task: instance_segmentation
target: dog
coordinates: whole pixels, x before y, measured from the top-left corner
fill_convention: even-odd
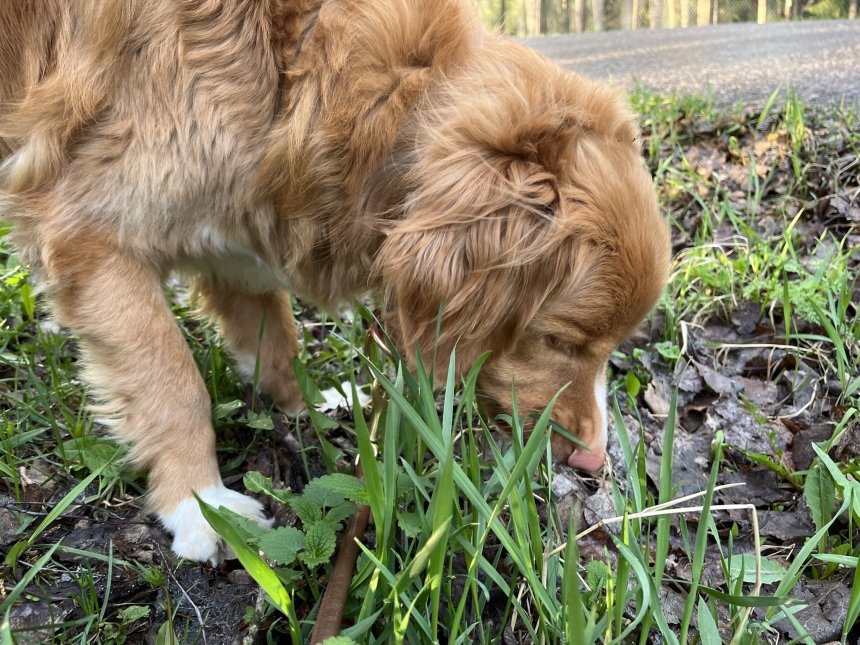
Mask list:
[[[149,469],[148,506],[173,535],[173,552],[190,560],[217,561],[221,544],[199,511],[194,495],[266,524],[260,503],[223,485],[218,469],[208,393],[161,290],[169,271],[193,277],[203,312],[214,319],[240,370],[258,372],[260,388],[288,413],[303,406],[291,364],[299,349],[289,293],[327,308],[373,291],[381,299],[383,321],[405,357],[436,355],[441,375],[455,346],[459,374],[484,352],[491,352],[477,383],[486,413],[511,412],[513,380],[520,412],[540,411],[565,384],[552,418],[588,446],[578,448],[560,433],[551,436],[553,458],[584,470],[602,468],[607,437],[605,364],[613,349],[639,325],[666,285],[670,238],[640,151],[636,123],[620,91],[568,73],[532,51],[481,26],[469,0],[17,0],[0,6],[0,183],[17,250],[44,286],[54,316],[78,335],[98,408],[137,464]]]

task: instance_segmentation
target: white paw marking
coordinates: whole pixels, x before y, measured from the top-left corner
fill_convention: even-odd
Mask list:
[[[175,536],[171,548],[177,556],[194,561],[208,561],[214,565],[225,557],[233,557],[222,543],[221,539],[208,523],[201,513],[197,500],[192,497],[181,501],[171,513],[159,514],[160,523]],[[199,491],[198,495],[203,501],[216,508],[223,506],[241,515],[256,521],[261,526],[270,527],[274,520],[266,518],[261,504],[253,498],[229,489],[220,484]]]
[[[234,356],[234,360],[238,373],[245,383],[252,383],[256,369],[257,363],[257,357],[253,355],[242,355],[236,354]]]
[[[345,395],[344,397],[335,387],[329,388],[320,392],[325,401],[317,404],[315,407],[324,413],[335,410],[339,408],[343,408],[351,410],[353,405],[352,388],[350,381],[345,381],[340,385]],[[366,407],[371,401],[371,397],[360,387],[357,388],[359,406],[362,408]]]

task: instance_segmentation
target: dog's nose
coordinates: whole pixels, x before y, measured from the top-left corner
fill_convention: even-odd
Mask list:
[[[585,442],[586,447],[577,447],[568,455],[567,460],[568,465],[574,468],[592,473],[600,470],[604,464],[608,434],[605,378],[603,376],[604,370],[595,382],[593,407],[591,415],[578,421],[577,434],[580,439]]]
[[[581,470],[594,473],[601,469],[605,460],[605,452],[603,446],[595,446],[588,450],[578,446],[569,456],[567,462],[569,466]]]

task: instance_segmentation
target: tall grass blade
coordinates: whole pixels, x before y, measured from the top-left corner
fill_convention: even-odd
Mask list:
[[[689,628],[696,599],[697,592],[703,569],[711,505],[717,477],[721,463],[723,448],[723,437],[722,432],[718,432],[714,440],[713,462],[706,492],[703,501],[695,539],[691,574],[692,578],[685,603],[680,630],[680,643],[686,643]]]
[[[242,565],[252,578],[263,588],[275,605],[288,619],[293,645],[301,645],[302,637],[300,628],[291,597],[272,568],[253,550],[247,545],[236,530],[227,520],[222,517],[216,509],[197,497],[198,504],[205,519],[234,552]]]

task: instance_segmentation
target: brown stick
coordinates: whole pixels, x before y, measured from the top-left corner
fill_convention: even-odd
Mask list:
[[[369,506],[361,506],[350,518],[327,586],[324,592],[310,641],[311,645],[321,643],[327,639],[339,635],[341,627],[342,616],[359,551],[356,541],[364,534],[369,516]]]
[[[324,592],[310,641],[310,645],[316,645],[323,642],[328,638],[338,636],[341,629],[343,612],[359,551],[357,540],[364,534],[370,515],[369,506],[361,506],[350,518],[327,586]],[[375,443],[382,411],[382,389],[378,382],[374,380],[373,389],[374,410],[370,425],[370,440]],[[379,349],[390,357],[391,355],[386,346],[378,326],[374,323],[371,327],[365,340],[365,352],[369,354],[371,343],[375,342]],[[356,477],[362,479],[362,467],[359,459],[356,464]],[[376,317],[381,314],[377,310]]]

